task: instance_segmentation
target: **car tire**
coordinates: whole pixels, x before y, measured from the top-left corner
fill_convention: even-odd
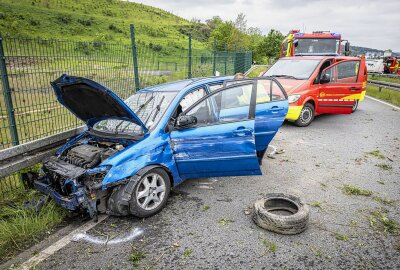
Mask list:
[[[299,118],[295,121],[295,124],[300,127],[305,127],[309,125],[314,119],[315,115],[315,110],[314,106],[310,103],[306,103],[301,110]]]
[[[167,202],[170,193],[171,185],[170,178],[167,172],[161,168],[155,168],[150,170],[139,179],[134,188],[132,194],[131,198],[129,202],[129,210],[132,215],[143,218],[151,216],[159,212],[163,209]]]
[[[119,216],[125,216],[129,215],[129,211],[128,206],[121,203],[122,202],[122,198],[125,188],[126,185],[121,184],[113,188],[112,192],[109,198],[108,199],[108,205],[106,213],[110,215]]]
[[[355,102],[352,108],[352,113],[353,113],[357,110],[359,102],[358,100],[355,100]]]
[[[294,196],[280,193],[272,193],[266,195],[264,198],[257,200],[254,204],[252,215],[253,221],[260,227],[267,230],[282,234],[291,235],[300,233],[307,229],[309,218],[309,210],[308,206],[302,203],[300,199]]]

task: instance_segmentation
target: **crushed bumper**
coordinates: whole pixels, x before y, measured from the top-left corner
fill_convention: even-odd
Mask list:
[[[287,112],[286,119],[288,120],[295,121],[299,118],[301,110],[302,110],[303,106],[290,106],[289,104],[288,114]]]
[[[51,196],[55,203],[62,207],[71,211],[79,210],[77,209],[81,208],[86,208],[85,205],[87,201],[85,193],[83,189],[79,189],[75,192],[67,196],[62,195],[49,186],[47,177],[43,177],[36,181],[34,181],[34,185],[36,189],[42,193]]]

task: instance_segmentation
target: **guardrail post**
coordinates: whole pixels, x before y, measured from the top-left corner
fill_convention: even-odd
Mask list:
[[[133,61],[134,71],[135,89],[137,91],[141,90],[140,89],[140,83],[138,69],[137,50],[135,38],[135,29],[133,24],[130,25],[130,30],[132,47]]]
[[[188,52],[188,77],[189,79],[192,78],[192,37],[190,33],[189,35]]]
[[[228,54],[227,49],[227,45],[225,42],[225,46],[224,50],[225,48],[225,54],[224,52],[225,56],[224,71],[224,75],[227,75],[227,62]]]
[[[214,38],[213,47],[213,76],[215,76],[216,72],[216,38]]]
[[[10,87],[8,77],[4,51],[3,44],[3,39],[0,35],[0,70],[3,89],[3,93],[6,107],[7,115],[9,123],[10,130],[12,142],[12,145],[18,145],[19,143],[18,134],[16,124],[13,104],[12,100]]]

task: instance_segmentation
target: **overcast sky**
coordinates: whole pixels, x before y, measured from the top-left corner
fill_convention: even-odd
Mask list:
[[[384,50],[388,48],[400,53],[400,33],[398,23],[400,7],[400,0],[387,0],[383,1],[373,0],[300,0],[172,0],[129,0],[136,2],[158,7],[190,20],[196,18],[203,21],[214,16],[219,16],[225,20],[234,20],[238,14],[242,12],[246,15],[248,26],[259,27],[265,35],[271,29],[277,29],[286,35],[290,29],[298,29],[310,32],[320,30],[328,30],[341,33],[343,38],[349,40],[352,45],[361,46]]]

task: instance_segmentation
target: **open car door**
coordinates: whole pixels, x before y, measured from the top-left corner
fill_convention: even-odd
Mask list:
[[[354,105],[355,101],[361,99],[363,88],[363,83],[365,80],[365,58],[361,58],[357,60],[344,60],[336,63],[323,70],[320,76],[320,80],[318,103],[315,110],[320,113],[348,114],[352,112],[352,108]]]
[[[260,175],[261,171],[258,162],[256,151],[255,134],[254,135],[255,125],[256,81],[249,81],[221,88],[202,98],[191,106],[177,118],[174,130],[170,132],[170,142],[177,168],[182,179],[203,177],[222,176]]]
[[[235,80],[229,80],[224,82],[224,86],[233,85],[239,83],[254,81],[256,84],[256,100],[255,123],[255,139],[257,154],[260,163],[269,144],[272,140],[284,121],[288,110],[288,98],[286,93],[281,84],[275,78],[269,77],[259,77],[259,78]]]

